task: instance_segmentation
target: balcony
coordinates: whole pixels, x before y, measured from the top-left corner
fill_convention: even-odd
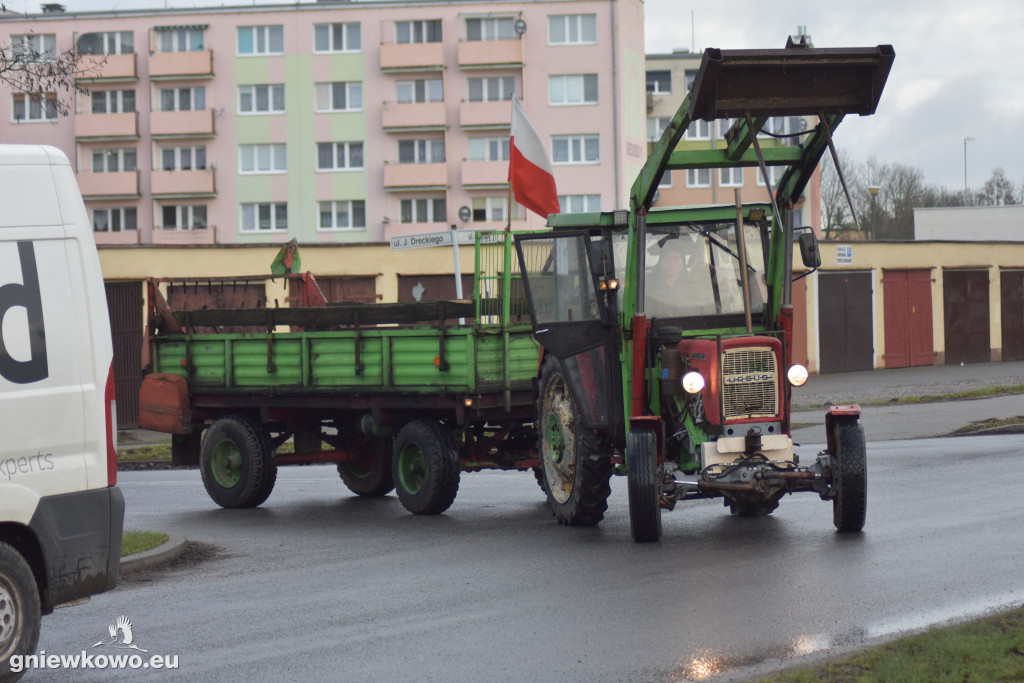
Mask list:
[[[444,56],[443,43],[380,44],[380,56],[381,70],[385,72],[426,71],[436,71],[444,69]]]
[[[458,46],[458,62],[460,67],[465,69],[513,67],[521,67],[523,63],[522,54],[522,40],[514,40],[478,41],[461,41]]]
[[[90,200],[134,198],[140,197],[139,186],[139,173],[137,170],[124,172],[79,172],[76,176],[83,199]]]
[[[445,102],[425,103],[409,103],[385,102],[382,114],[382,127],[386,130],[393,132],[406,131],[430,131],[443,130],[447,128]]]
[[[138,116],[136,112],[119,113],[94,114],[88,113],[74,115],[75,136],[79,141],[86,140],[96,140],[139,139]]]
[[[489,102],[472,102],[462,101],[460,105],[460,126],[464,129],[474,129],[479,130],[509,128],[511,116],[511,102],[507,101]]]
[[[183,52],[159,52],[151,54],[149,60],[149,75],[151,80],[194,79],[202,79],[213,78],[212,59],[212,49],[203,51]]]
[[[396,192],[405,191],[441,190],[447,188],[447,165],[443,163],[387,163],[384,167],[384,188],[388,191]]]
[[[93,235],[97,245],[136,245],[140,243],[139,230],[127,230],[116,232],[94,232]]]
[[[496,187],[507,187],[508,181],[509,161],[470,161],[462,161],[461,172],[462,188],[467,190],[482,189],[492,189]]]
[[[105,82],[132,81],[138,80],[136,64],[138,59],[135,53],[129,54],[91,55],[81,55],[76,80],[86,82],[96,83]]]
[[[190,170],[153,171],[150,176],[151,182],[151,191],[154,198],[162,198],[211,197],[216,195],[215,177],[213,169],[197,169]]]
[[[159,245],[193,245],[198,244],[207,245],[216,244],[216,226],[212,226],[202,229],[166,229],[159,227],[154,227],[152,234],[152,243]]]
[[[165,138],[211,137],[215,136],[213,109],[193,111],[185,111],[151,112],[150,119],[150,133],[153,138]]]

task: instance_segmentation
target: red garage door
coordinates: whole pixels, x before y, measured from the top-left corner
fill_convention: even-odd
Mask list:
[[[885,347],[884,362],[886,368],[930,365],[934,364],[934,354],[932,328],[932,282],[930,270],[886,270],[883,274],[883,286],[885,333]]]

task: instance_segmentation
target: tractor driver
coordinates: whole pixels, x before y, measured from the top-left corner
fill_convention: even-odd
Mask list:
[[[645,312],[652,317],[675,317],[708,314],[713,314],[715,309],[709,269],[705,255],[706,247],[704,238],[696,233],[658,238],[648,249],[649,256],[657,256],[657,261],[648,275],[645,290]]]

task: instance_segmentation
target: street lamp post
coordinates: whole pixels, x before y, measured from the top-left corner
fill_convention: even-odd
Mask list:
[[[964,138],[964,199],[963,197],[964,206],[968,206],[968,194],[967,171],[967,143],[974,140],[974,138],[969,136]]]

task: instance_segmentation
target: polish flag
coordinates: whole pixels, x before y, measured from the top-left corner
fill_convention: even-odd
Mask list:
[[[527,116],[519,100],[513,96],[512,104],[509,179],[516,202],[546,218],[550,214],[561,213],[551,165],[542,141]]]

